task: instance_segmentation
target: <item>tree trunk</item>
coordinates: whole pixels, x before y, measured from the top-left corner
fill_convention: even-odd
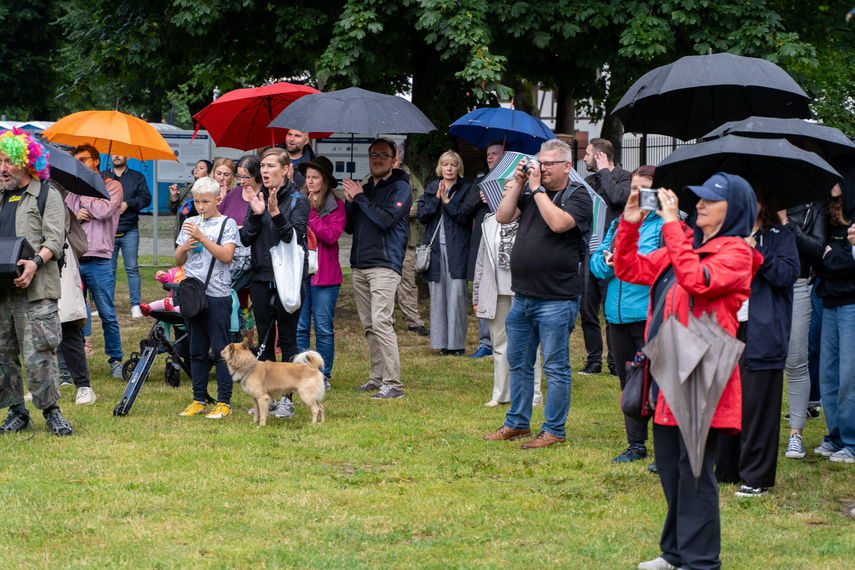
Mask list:
[[[574,136],[575,134],[575,102],[573,98],[573,88],[565,86],[558,86],[554,93],[556,98],[556,122],[555,133]]]
[[[615,159],[615,163],[620,163],[622,155],[622,138],[624,133],[624,129],[620,120],[616,116],[609,114],[604,119],[600,137],[610,141],[614,145]]]

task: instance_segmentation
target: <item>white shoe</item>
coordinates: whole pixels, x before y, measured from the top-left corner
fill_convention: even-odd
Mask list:
[[[92,311],[91,313],[91,317],[94,318],[98,317],[99,319],[99,315],[98,311]]]
[[[98,399],[91,387],[82,387],[78,389],[76,398],[75,403],[77,405],[91,405]]]
[[[673,570],[677,568],[666,561],[663,557],[658,557],[657,558],[649,561],[643,562],[638,564],[638,570]]]
[[[543,401],[541,400],[535,400],[532,402],[532,406],[535,407],[543,406]]]
[[[32,394],[29,392],[25,394],[24,399],[24,400],[28,402],[32,402],[33,396],[32,398]]]
[[[500,405],[500,402],[497,401],[493,399],[491,399],[491,400],[484,404],[484,406],[489,407],[496,407]]]
[[[138,305],[132,307],[132,318],[136,319],[141,317],[142,319],[143,315],[139,306]]]

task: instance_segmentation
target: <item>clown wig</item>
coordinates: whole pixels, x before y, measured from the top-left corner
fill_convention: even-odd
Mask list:
[[[18,168],[27,169],[32,177],[45,181],[49,179],[48,153],[42,145],[28,133],[14,127],[11,131],[7,131],[0,134],[0,153],[7,155]]]

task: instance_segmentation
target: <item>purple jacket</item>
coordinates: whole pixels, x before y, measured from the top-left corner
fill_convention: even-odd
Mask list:
[[[339,259],[339,251],[338,240],[345,227],[346,221],[345,207],[343,202],[331,193],[327,195],[327,200],[319,213],[311,210],[309,216],[308,226],[316,236],[318,244],[318,272],[311,276],[311,286],[323,286],[338,285],[342,283],[343,277]]]
[[[123,190],[121,185],[118,181],[109,178],[104,181],[111,200],[100,198],[85,197],[70,193],[67,194],[65,201],[70,210],[76,215],[81,208],[85,208],[93,216],[92,220],[82,222],[81,225],[89,240],[89,249],[83,256],[111,259],[114,248],[115,237],[121,211],[121,205],[123,201]]]

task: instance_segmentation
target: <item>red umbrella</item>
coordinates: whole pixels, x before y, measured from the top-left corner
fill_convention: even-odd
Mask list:
[[[199,122],[208,131],[217,145],[244,150],[249,150],[275,144],[284,140],[289,129],[269,128],[267,124],[291,103],[304,95],[321,92],[309,86],[280,82],[262,87],[239,89],[226,93],[194,116],[198,128]],[[309,133],[312,138],[327,138],[332,133]]]

